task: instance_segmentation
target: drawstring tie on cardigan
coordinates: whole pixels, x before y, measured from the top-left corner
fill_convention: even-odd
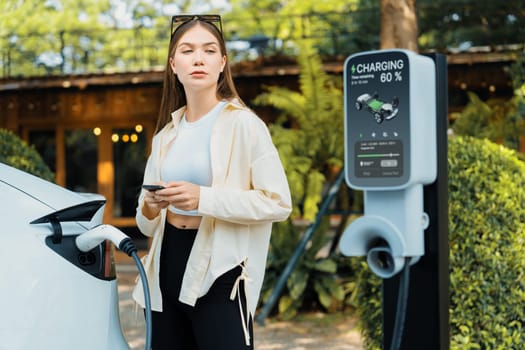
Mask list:
[[[249,347],[250,343],[249,324],[250,320],[249,315],[247,295],[248,295],[245,290],[246,299],[246,317],[244,314],[241,299],[241,281],[245,281],[245,288],[246,290],[246,282],[251,281],[248,276],[244,261],[240,265],[242,270],[240,275],[236,279],[231,292],[230,296],[230,300],[238,299],[239,308],[246,345]]]

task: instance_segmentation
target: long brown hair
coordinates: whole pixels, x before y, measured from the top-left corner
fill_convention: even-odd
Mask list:
[[[218,41],[222,56],[227,56],[227,52],[225,42],[221,32],[214,24],[198,19],[194,19],[180,25],[171,36],[169,45],[168,54],[164,75],[162,96],[155,134],[157,133],[167,124],[171,121],[171,113],[187,104],[184,87],[173,73],[169,62],[175,51],[177,43],[184,34],[190,29],[198,25],[208,30]],[[230,67],[227,63],[219,77],[217,87],[217,95],[218,99],[226,99],[228,100],[235,99],[244,105],[238,94],[234,84]]]

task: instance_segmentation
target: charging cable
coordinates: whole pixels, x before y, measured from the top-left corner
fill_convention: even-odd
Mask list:
[[[397,299],[397,306],[391,345],[390,350],[396,350],[400,349],[404,325],[406,317],[408,297],[409,288],[410,272],[410,264],[411,258],[407,257],[403,268],[401,274],[399,282],[399,287]]]
[[[137,249],[131,238],[127,238],[120,243],[119,249],[124,252],[129,256],[133,258],[138,268],[139,273],[142,283],[145,301],[146,332],[146,338],[145,349],[150,350],[151,348],[152,321],[152,316],[149,289],[147,278],[144,268],[137,254]]]
[[[133,241],[126,235],[124,233],[113,226],[102,224],[104,225],[99,225],[83,233],[76,238],[76,245],[80,251],[87,252],[97,246],[105,240],[109,240],[120,250],[132,257],[137,266],[142,283],[144,292],[145,302],[146,332],[145,350],[151,350],[152,319],[151,308],[151,303],[148,283],[146,274],[143,266],[137,254],[137,249]]]

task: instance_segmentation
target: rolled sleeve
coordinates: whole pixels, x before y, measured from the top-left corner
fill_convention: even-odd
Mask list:
[[[160,213],[154,218],[150,220],[142,214],[142,209],[141,211],[142,205],[137,208],[136,222],[139,229],[143,234],[149,237],[153,236],[156,229],[159,225],[160,224],[162,215]]]

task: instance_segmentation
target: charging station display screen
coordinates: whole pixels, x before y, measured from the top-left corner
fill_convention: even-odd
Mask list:
[[[401,177],[403,174],[403,159],[402,155],[403,149],[401,140],[374,140],[370,141],[360,141],[355,144],[355,175],[360,178],[379,177]]]
[[[370,53],[351,56],[345,64],[345,84],[346,150],[346,164],[353,165],[347,172],[347,181],[357,187],[371,187],[400,186],[406,183],[409,177],[410,159],[408,152],[410,148],[410,129],[409,110],[410,102],[409,83],[410,79],[409,60],[405,53],[396,51]]]

